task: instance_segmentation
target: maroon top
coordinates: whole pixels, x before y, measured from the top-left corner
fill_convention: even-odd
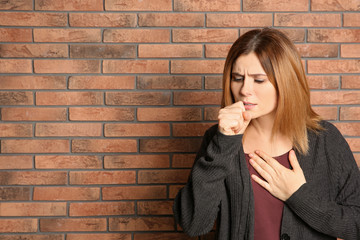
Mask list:
[[[270,240],[279,240],[280,238],[281,222],[282,218],[283,206],[284,205],[282,201],[276,198],[252,179],[251,180],[253,189],[254,197],[254,207],[255,213],[254,217],[255,221],[254,226],[254,240],[261,240],[265,239]],[[288,152],[280,156],[274,158],[285,167],[289,168],[290,164],[288,158],[290,153]],[[260,177],[254,168],[250,165],[249,160],[250,158],[248,154],[245,154],[246,160],[250,175],[254,174]]]

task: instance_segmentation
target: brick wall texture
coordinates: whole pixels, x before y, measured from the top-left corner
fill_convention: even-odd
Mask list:
[[[0,136],[1,140],[0,173],[0,240],[13,240],[137,240],[198,239],[186,237],[174,222],[172,215],[172,201],[178,190],[186,181],[204,131],[216,122],[221,96],[221,74],[228,49],[239,36],[250,29],[270,26],[284,31],[295,43],[302,57],[311,89],[311,101],[316,111],[325,119],[335,123],[347,140],[360,167],[360,0],[354,0],[255,0],[6,0],[0,2],[0,99],[1,111]],[[200,239],[214,239],[211,234]]]

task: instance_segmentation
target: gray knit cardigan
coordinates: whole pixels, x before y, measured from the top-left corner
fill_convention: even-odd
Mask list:
[[[307,182],[303,185],[285,202],[281,227],[281,240],[320,240],[341,238],[347,240],[360,240],[360,172],[356,164],[352,153],[347,143],[339,131],[329,122],[321,121],[324,130],[317,134],[309,131],[308,136],[310,149],[307,155],[296,154],[305,176]],[[175,199],[173,208],[175,219],[189,236],[198,236],[207,233],[213,228],[215,220],[217,224],[217,240],[252,240],[254,235],[254,208],[252,186],[242,146],[242,135],[226,136],[220,133],[216,124],[205,133],[201,147],[196,157],[188,182],[179,192]]]

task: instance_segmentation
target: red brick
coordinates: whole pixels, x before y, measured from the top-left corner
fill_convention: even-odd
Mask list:
[[[27,57],[36,58],[63,58],[68,57],[68,49],[67,45],[61,44],[0,44],[0,57],[14,57],[29,58]]]
[[[221,90],[222,88],[222,76],[205,76],[205,89]]]
[[[13,171],[9,172],[2,172],[1,176],[0,177],[0,184],[3,185],[63,185],[67,183],[67,173],[58,171],[57,172],[51,171],[52,172],[40,171]]]
[[[33,27],[45,26],[49,27],[50,26],[66,26],[67,24],[67,17],[66,13],[51,13],[31,12],[2,12],[2,16],[0,19],[0,26],[35,26]]]
[[[189,173],[190,175],[190,170],[186,169],[187,170],[140,170],[138,173],[138,183],[142,184],[163,183],[186,183],[188,179]]]
[[[295,45],[301,57],[305,58],[315,58],[319,57],[323,58],[338,57],[339,53],[338,52],[338,45],[334,44],[297,44]]]
[[[175,240],[196,240],[199,238],[197,237],[190,237],[184,233],[176,232],[178,233],[135,233],[134,236],[134,240],[170,240],[168,239]]]
[[[77,172],[73,171],[71,172],[70,173],[70,184],[75,185],[83,185],[106,184],[130,184],[135,183],[136,179],[136,175],[135,171],[81,171]]]
[[[336,122],[334,124],[344,136],[360,136],[360,122]]]
[[[168,89],[166,90],[173,89],[201,89],[202,85],[201,80],[201,76],[138,76],[137,83],[137,89]]]
[[[101,105],[103,102],[103,94],[100,92],[37,92],[36,95],[36,104],[39,105]]]
[[[170,105],[170,99],[171,95],[170,92],[149,92],[145,91],[147,92],[107,92],[106,95],[106,105]]]
[[[359,168],[360,168],[360,154],[354,154],[355,160]]]
[[[301,14],[297,13],[275,13],[274,20],[274,25],[276,26],[287,27],[341,27],[342,22],[341,15],[342,14],[329,14],[305,13]]]
[[[104,131],[104,135],[107,137],[116,137],[137,136],[170,136],[170,128],[169,124],[165,123],[160,123],[138,124],[133,124],[135,123],[127,124],[119,124],[115,123],[113,124],[105,124]]]
[[[148,44],[144,45],[139,45],[139,57],[142,58],[198,58],[202,57],[202,49],[203,49],[202,45],[198,44],[179,44],[163,45]]]
[[[0,28],[0,41],[3,42],[32,42],[32,29],[26,28],[28,29],[14,28]]]
[[[172,1],[170,0],[156,0],[158,1],[150,0],[145,0],[141,1],[133,0],[106,0],[105,3],[105,7],[106,11],[172,11]]]
[[[0,2],[0,10],[32,10],[33,8],[33,1],[31,0],[10,0],[6,1]]]
[[[71,136],[101,136],[102,132],[102,124],[98,123],[36,123],[36,125],[35,136],[39,137],[43,137],[50,136],[48,137]]]
[[[170,40],[170,31],[166,29],[105,29],[104,32],[104,42],[124,42],[145,43],[149,43],[153,42],[160,43],[168,43]]]
[[[340,110],[340,120],[359,120],[360,118],[360,107],[341,107]]]
[[[171,73],[176,74],[218,74],[223,72],[224,62],[223,60],[175,60],[171,61]]]
[[[3,201],[26,201],[30,200],[30,187],[0,187],[0,200]]]
[[[68,153],[69,151],[69,140],[34,140],[36,139],[30,140],[26,140],[18,139],[16,140],[1,140],[1,152],[4,153]]]
[[[0,232],[5,233],[13,233],[32,232],[37,232],[38,226],[38,220],[36,219],[31,219],[33,218],[29,219],[0,219]]]
[[[320,115],[320,117],[324,119],[325,120],[337,120],[338,118],[338,111],[337,107],[313,107],[313,109],[316,113]]]
[[[360,27],[360,13],[345,13],[347,12],[343,13],[343,26],[346,27]]]
[[[309,87],[312,89],[338,89],[339,87],[339,77],[337,76],[328,76],[330,75],[320,76],[315,75],[313,76],[307,76],[308,80]]]
[[[206,130],[215,124],[213,123],[173,123],[172,133],[174,133],[171,135],[177,137],[182,136],[180,137],[187,136],[203,136]]]
[[[218,115],[220,108],[221,107],[206,107],[204,110],[204,120],[208,120],[212,121],[213,120],[217,121],[218,119]]]
[[[205,46],[205,54],[206,58],[226,58],[231,46],[231,44],[208,44],[206,45]]]
[[[341,57],[344,58],[360,58],[360,45],[356,44],[347,44],[345,45],[341,45]]]
[[[104,218],[79,218],[73,219],[59,218],[56,218],[52,219],[40,219],[40,231],[43,232],[75,232],[73,231],[79,232],[102,231],[106,231],[106,219]]]
[[[25,89],[23,90],[32,89],[66,89],[66,77],[60,76],[0,76],[0,89]]]
[[[32,73],[32,64],[31,60],[17,59],[0,59],[0,73]]]
[[[62,240],[64,239],[63,235],[59,234],[40,234],[42,235],[26,234],[6,235],[2,234],[1,239],[2,240]]]
[[[101,0],[83,0],[79,1],[65,0],[35,0],[35,10],[66,11],[103,11],[103,1]]]
[[[341,77],[341,88],[348,89],[360,89],[360,76],[358,75],[345,75]]]
[[[174,199],[179,191],[184,185],[170,185],[169,188],[169,197],[170,199]]]
[[[109,230],[112,231],[169,231],[174,230],[174,218],[172,217],[128,217],[124,218],[109,218]]]
[[[137,18],[136,14],[114,13],[70,13],[69,18],[69,23],[71,27],[136,27],[137,22]]]
[[[134,202],[104,202],[96,203],[90,202],[92,203],[70,203],[69,216],[93,216],[116,215],[128,215],[135,214],[135,206]]]
[[[204,26],[204,14],[196,13],[140,13],[139,16],[139,26],[144,27],[200,27]]]
[[[238,37],[238,30],[236,29],[173,29],[173,42],[216,42],[214,43],[223,42],[234,42]]]
[[[32,128],[32,124],[14,124],[8,123],[10,124],[0,123],[0,137],[31,137],[33,134]]]
[[[308,60],[308,73],[360,73],[360,60],[347,60],[341,59],[343,60]]]
[[[108,44],[104,45],[71,45],[70,48],[70,54],[71,58],[135,58],[136,56],[136,46],[134,45],[113,45]]]
[[[201,109],[199,108],[139,108],[137,112],[137,119],[140,121],[197,121],[201,120]]]
[[[2,120],[5,121],[65,121],[67,117],[67,115],[66,108],[2,108],[1,111]]]
[[[193,138],[189,138],[185,139],[140,139],[140,152],[197,152],[200,146],[201,140],[202,139]]]
[[[272,24],[272,14],[250,14],[242,13],[240,14],[207,14],[207,19],[206,26],[209,27],[237,27],[235,28],[244,27],[264,27],[271,26]]]
[[[137,213],[141,215],[172,215],[173,213],[172,207],[173,205],[173,201],[139,201],[137,204]]]
[[[90,187],[35,187],[34,190],[33,196],[33,200],[48,201],[88,201],[88,200],[92,201],[99,200],[100,198],[100,188]]]
[[[221,102],[222,92],[217,92],[204,91],[200,92],[175,92],[174,95],[174,105],[219,105]]]
[[[300,29],[302,28],[297,29],[287,28],[283,28],[278,30],[282,31],[291,41],[296,42],[304,42],[305,40],[305,29]]]
[[[172,163],[172,167],[175,168],[191,168],[193,165],[195,158],[195,154],[174,154],[173,156]]]
[[[102,167],[102,162],[100,157],[98,156],[90,156],[68,155],[41,155],[39,156],[35,156],[35,167],[38,169],[101,169]]]
[[[298,11],[296,12],[304,11],[308,11],[309,7],[309,1],[305,0],[300,0],[295,2],[293,1],[272,0],[270,1],[261,0],[257,1],[247,0],[243,0],[243,11],[257,11],[261,12],[268,11],[272,12],[273,11]]]
[[[168,168],[170,167],[169,160],[169,156],[167,155],[141,155],[138,154],[134,155],[125,155],[105,156],[104,159],[104,168],[109,169],[118,169],[137,168],[135,169],[142,168]]]
[[[166,186],[158,185],[154,186],[129,186],[123,187],[125,186],[117,187],[104,187],[102,188],[102,192],[103,200],[124,200],[147,199],[165,199],[166,197]]]
[[[212,1],[210,2],[206,0],[190,1],[192,0],[175,0],[174,3],[174,10],[177,11],[183,12],[196,11],[202,11],[206,12],[211,11],[240,11],[240,2],[235,0],[224,0]]]
[[[32,105],[34,101],[33,98],[33,93],[29,92],[0,92],[0,105]]]
[[[106,233],[102,233],[96,234],[97,233],[93,233],[89,234],[67,234],[66,240],[98,240],[100,239],[103,240],[131,240],[131,234],[119,233],[110,234]]]
[[[72,152],[76,153],[83,152],[136,152],[137,150],[137,144],[136,140],[130,139],[88,139],[84,140],[80,139],[74,139],[76,140],[72,140]]]
[[[55,29],[44,28],[40,28],[38,29],[34,29],[34,41],[37,42],[101,42],[101,29],[63,29],[59,28]]]
[[[34,69],[35,73],[100,73],[100,60],[45,60],[34,60]]]
[[[66,203],[33,203],[27,202],[29,203],[0,203],[0,216],[54,216],[65,216],[66,214]]]
[[[104,60],[103,63],[103,72],[106,73],[127,73],[125,74],[134,73],[169,73],[169,61],[167,60]]]
[[[311,42],[360,42],[360,29],[309,29],[308,32],[308,41]]]
[[[95,108],[91,107],[87,108],[82,108],[78,107],[80,108],[70,108],[69,110],[70,120],[73,121],[133,121],[135,112],[133,108],[120,108],[116,107],[100,108]]]
[[[360,151],[360,138],[348,138],[346,139],[349,145],[351,150],[354,152]]]
[[[311,11],[357,11],[359,10],[359,6],[357,2],[357,1],[337,0],[336,1],[332,0],[311,0]]]
[[[312,92],[311,93],[311,103],[316,105],[320,105],[341,104],[360,104],[360,91],[335,91],[337,92],[331,91],[320,91],[316,92],[314,91]]]
[[[134,89],[135,83],[135,77],[133,76],[71,76],[69,79],[69,89]]]

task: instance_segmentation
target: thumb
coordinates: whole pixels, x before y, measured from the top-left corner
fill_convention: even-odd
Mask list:
[[[252,118],[251,113],[246,111],[243,112],[244,124],[247,126],[249,124]]]
[[[295,171],[299,169],[301,169],[301,168],[298,161],[294,150],[290,150],[289,156],[289,160],[290,164]]]

